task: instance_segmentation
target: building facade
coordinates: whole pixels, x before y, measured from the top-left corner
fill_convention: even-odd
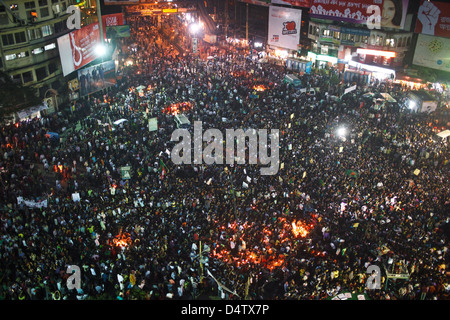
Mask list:
[[[311,50],[308,54],[308,58],[312,59],[318,68],[322,68],[328,66],[334,66],[343,71],[347,71],[348,74],[361,75],[367,80],[370,75],[381,80],[388,78],[395,77],[395,71],[402,68],[405,62],[406,53],[411,49],[411,45],[413,38],[413,32],[409,32],[397,30],[370,29],[362,27],[349,26],[342,23],[338,23],[334,22],[330,23],[314,19],[309,22],[308,31],[308,37],[311,41]]]
[[[2,0],[0,4],[0,70],[9,75],[17,84],[30,87],[36,90],[36,95],[42,99],[51,98],[47,101],[50,107],[58,106],[58,100],[65,99],[61,95],[67,85],[63,77],[57,43],[57,38],[69,32],[66,21],[68,17],[66,11],[68,6],[72,5],[77,0]]]

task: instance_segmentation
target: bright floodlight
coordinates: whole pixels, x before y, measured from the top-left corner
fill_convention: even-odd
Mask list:
[[[197,23],[192,23],[190,26],[190,32],[194,34],[197,33],[200,29],[200,25]]]
[[[338,128],[336,132],[339,137],[344,137],[346,135],[347,131],[348,130],[344,127],[339,127],[341,128]]]
[[[409,109],[414,109],[416,105],[414,101],[413,100],[409,100]]]
[[[106,53],[106,46],[102,44],[98,44],[95,48],[96,55],[100,57],[105,55]]]

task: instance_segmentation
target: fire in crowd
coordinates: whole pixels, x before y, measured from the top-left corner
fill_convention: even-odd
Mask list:
[[[108,244],[112,246],[123,248],[127,247],[127,246],[131,245],[132,241],[131,237],[129,233],[123,233],[121,230],[120,233],[115,237],[111,240],[108,240]]]
[[[212,257],[220,260],[227,264],[231,264],[237,267],[248,268],[256,264],[270,270],[283,266],[288,254],[286,251],[280,255],[275,247],[279,245],[285,245],[293,249],[298,240],[306,238],[314,225],[303,222],[294,220],[291,222],[285,217],[278,217],[274,226],[266,226],[256,232],[254,223],[245,222],[245,224],[229,223],[227,227],[221,226],[219,229],[222,241],[216,244],[212,251]]]
[[[189,102],[183,102],[173,103],[167,106],[163,109],[163,112],[167,114],[175,115],[189,111],[193,109],[193,105],[192,103],[188,101]]]
[[[254,85],[253,88],[255,91],[262,92],[268,89],[268,87],[264,85],[260,84],[258,85]]]

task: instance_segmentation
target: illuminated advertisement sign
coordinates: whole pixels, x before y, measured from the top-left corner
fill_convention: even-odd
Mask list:
[[[95,51],[96,46],[100,43],[100,35],[98,23],[94,23],[73,31],[57,39],[61,62],[64,77],[72,72],[81,68],[96,59],[97,55]]]
[[[419,34],[416,46],[413,60],[413,64],[417,65],[441,70],[446,71],[450,71],[450,39],[446,38]]]
[[[268,42],[269,45],[293,50],[297,50],[298,43],[299,45],[301,21],[301,10],[274,6],[270,6],[269,13]]]

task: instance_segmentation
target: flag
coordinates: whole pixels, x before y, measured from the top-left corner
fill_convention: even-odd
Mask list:
[[[357,178],[358,177],[358,173],[356,171],[349,169],[348,170],[347,169],[345,173],[348,177],[349,176],[353,178]]]
[[[159,170],[161,173],[161,180],[163,179],[167,172],[167,168],[163,161],[160,158],[160,166]]]

